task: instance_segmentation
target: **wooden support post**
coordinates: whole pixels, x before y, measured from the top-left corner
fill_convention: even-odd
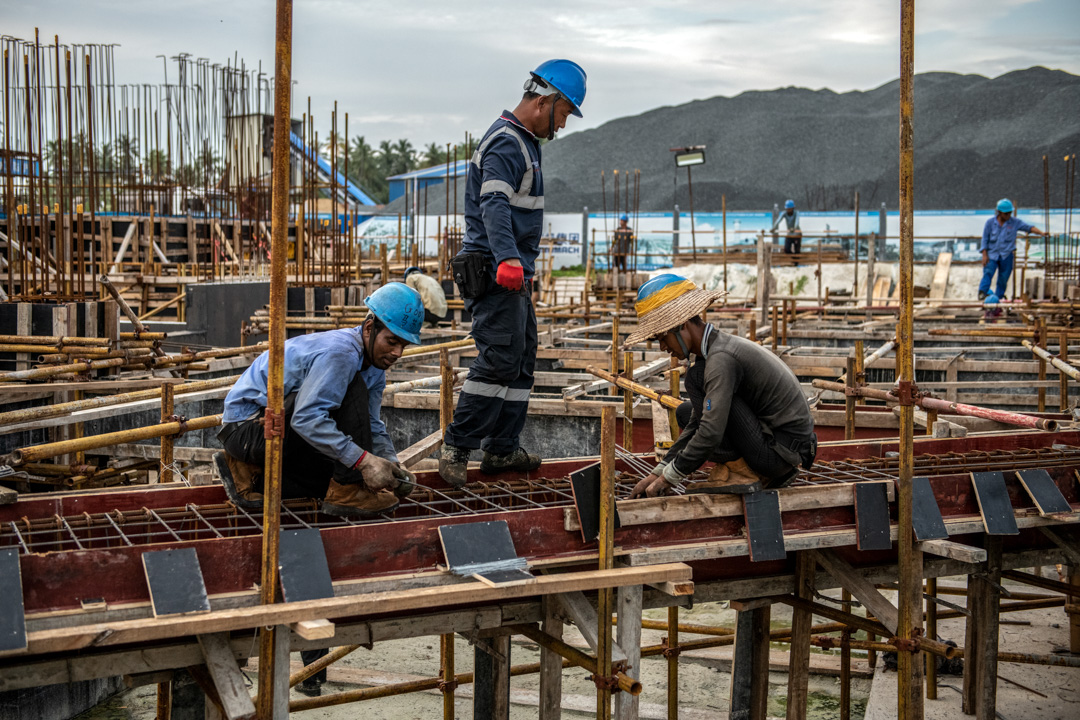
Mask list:
[[[850,626],[846,626],[841,632],[840,689],[840,720],[850,720],[851,698],[851,650],[850,643],[852,631]],[[851,593],[845,588],[842,592],[842,611],[851,613]]]
[[[160,454],[159,483],[168,483],[173,481],[173,436],[163,435],[160,440]],[[160,417],[161,423],[170,422],[174,412],[174,387],[172,383],[162,383],[161,390],[161,406]]]
[[[774,354],[776,353],[778,348],[778,326],[777,309],[775,306],[771,306],[769,310],[771,325],[771,348]],[[753,340],[757,338],[750,338]]]
[[[509,634],[499,634],[476,644],[474,655],[474,698],[473,717],[495,720],[509,720],[509,696],[510,684],[509,679],[511,644]]]
[[[926,635],[931,640],[937,640],[937,604],[935,600],[937,596],[937,578],[931,578],[927,580],[926,594],[928,595],[926,615],[927,620]],[[926,699],[937,699],[937,658],[925,653],[926,669]]]
[[[442,687],[444,720],[455,720],[455,677],[454,634],[443,634],[440,643],[440,655],[443,683]],[[453,390],[454,376],[449,357],[449,350],[444,348],[440,350],[440,372],[442,380],[440,386],[440,439],[444,437],[447,428],[453,418]]]
[[[730,711],[729,716],[731,720],[765,720],[768,691],[769,665],[769,620],[771,613],[771,602],[760,599],[751,601],[732,601],[731,606],[737,610],[730,692]]]
[[[196,636],[205,659],[206,668],[213,681],[226,720],[246,720],[255,716],[255,707],[247,690],[246,680],[239,668],[230,646],[228,633],[221,632]],[[286,663],[285,672],[286,683],[288,678],[288,666]],[[286,684],[285,696],[287,702],[288,690]]]
[[[380,256],[381,270],[380,285],[385,285],[390,282],[389,275],[389,267],[388,258],[387,245],[385,242],[380,244]]]
[[[855,379],[856,385],[862,385],[866,383],[865,374],[865,365],[864,340],[856,340],[854,345],[855,373]],[[856,397],[856,405],[865,405],[866,401],[864,397]]]
[[[602,408],[601,422],[600,465],[601,463],[598,550],[600,570],[612,569],[614,565],[615,451],[615,407]],[[597,625],[597,674],[606,679],[612,677],[612,635],[613,589],[608,587],[598,590]],[[597,686],[597,720],[606,720],[611,716],[612,694],[607,686]]]
[[[612,375],[619,375],[619,357],[618,353],[620,332],[619,327],[619,317],[617,309],[612,318],[612,329],[610,353],[610,371]],[[609,396],[618,396],[620,390],[613,385],[609,390]]]
[[[757,277],[756,286],[756,298],[760,321],[763,325],[767,320],[767,314],[769,305],[771,265],[771,245],[767,244],[764,233],[758,235]]]
[[[19,302],[16,307],[16,334],[26,337],[32,335],[32,310],[33,306],[31,303]],[[16,365],[16,370],[27,370],[31,368],[31,361],[36,362],[36,358],[27,353],[16,353],[17,360]],[[9,273],[13,272],[9,267]]]
[[[627,653],[627,674],[635,678],[641,679],[641,622],[643,585],[631,585],[618,588],[617,594],[618,613],[617,640],[618,644]],[[615,697],[615,720],[637,720],[639,716],[639,697],[626,692],[620,692]]]
[[[757,342],[757,320],[755,316],[751,316],[749,322],[748,339],[753,342]]]
[[[788,344],[788,309],[789,303],[787,299],[784,299],[782,309],[782,337],[781,344],[786,347]],[[775,349],[775,338],[774,340],[774,351]]]
[[[662,641],[665,646],[664,652],[667,662],[667,714],[668,720],[678,720],[678,712],[679,692],[678,681],[679,675],[678,671],[679,639],[679,606],[675,605],[668,608],[668,622],[667,635]]]
[[[562,681],[563,659],[559,654],[549,648],[540,646],[540,671],[539,686],[540,699],[539,720],[561,720]],[[559,604],[555,595],[544,595],[541,600],[543,616],[542,631],[554,638],[563,639],[563,621],[559,613]]]
[[[623,428],[622,447],[628,452],[633,452],[633,423],[634,395],[633,391],[628,389],[623,389],[624,399],[622,426]],[[626,378],[633,380],[634,366],[634,353],[630,351],[626,351],[623,355],[623,370]]]
[[[1059,371],[1059,379],[1060,383],[1059,396],[1059,411],[1063,413],[1068,411],[1068,376],[1066,373]],[[1068,333],[1061,333],[1059,340],[1059,357],[1064,362],[1068,363]]]
[[[443,710],[444,720],[452,720],[456,717],[455,708],[455,649],[454,644],[455,638],[454,634],[443,634],[440,638],[440,663],[442,683],[440,687],[443,693]]]
[[[846,360],[846,379],[845,410],[845,440],[852,440],[855,438],[856,416],[856,398],[853,392],[856,386],[856,380],[855,359],[849,356]]]
[[[1002,562],[1002,536],[985,535],[985,548],[988,554],[985,573],[971,576],[969,591],[969,603],[973,596],[977,598],[978,608],[976,622],[980,625],[977,646],[966,645],[965,662],[970,662],[972,658],[977,657],[974,678],[974,712],[977,720],[996,720],[997,661],[999,634],[1000,589]],[[965,671],[965,690],[967,687],[967,675]]]
[[[1071,613],[1069,616],[1070,632],[1070,651],[1073,653],[1080,653],[1080,613]],[[1075,604],[1080,603],[1080,565],[1072,561],[1068,568],[1068,581],[1070,585],[1078,589],[1077,593],[1069,596],[1068,602]]]
[[[792,609],[792,630],[789,654],[789,665],[786,720],[806,720],[807,714],[810,638],[812,615],[810,611],[802,609]],[[814,553],[800,550],[795,557],[794,596],[808,601],[813,599],[816,565]]]
[[[673,367],[669,374],[669,393],[672,397],[681,398],[680,381],[680,370]],[[672,408],[668,409],[669,417],[669,422],[671,438],[674,440],[679,438],[680,433],[680,429],[678,425],[676,410]]]
[[[1038,346],[1045,350],[1047,342],[1046,317],[1040,315],[1037,319],[1037,332],[1038,336],[1037,341]],[[1042,413],[1046,411],[1046,388],[1041,383],[1037,390],[1038,398],[1038,412]],[[1039,381],[1046,381],[1047,364],[1045,359],[1040,356],[1038,362],[1039,371],[1038,376]]]
[[[444,435],[447,428],[453,421],[453,395],[454,375],[447,347],[439,350],[441,379],[440,388],[440,427]]]

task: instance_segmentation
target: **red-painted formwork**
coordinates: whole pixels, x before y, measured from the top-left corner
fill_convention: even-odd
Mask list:
[[[260,516],[243,513],[227,502],[221,486],[190,487],[175,486],[33,496],[0,508],[0,546],[20,546],[25,609],[28,614],[79,607],[98,598],[112,605],[150,600],[140,557],[148,548],[195,547],[210,595],[250,590],[260,576]],[[436,473],[421,473],[419,479],[432,490],[404,506],[390,519],[348,523],[318,514],[314,501],[291,502],[282,517],[283,528],[318,527],[322,534],[332,576],[337,581],[430,570],[444,561],[436,529],[442,525],[493,520],[507,521],[519,555],[532,561],[579,557],[596,549],[582,540],[579,530],[565,530],[565,510],[571,503],[565,476],[594,459],[548,462],[525,482],[516,475],[490,478],[467,495],[450,493]],[[917,443],[919,474],[927,474],[945,519],[978,518],[979,512],[968,472],[1003,468],[1014,509],[1020,514],[1037,514],[1034,504],[1015,477],[1014,468],[1046,468],[1074,509],[1080,509],[1077,475],[1080,464],[1080,432],[999,434],[947,440],[920,439]],[[802,474],[800,485],[895,478],[895,441],[853,442],[822,445],[814,472]],[[625,551],[745,538],[743,517],[731,516],[629,526],[616,532],[616,546]],[[695,581],[777,574],[787,569],[788,561],[754,563],[744,556],[693,562]],[[782,513],[785,535],[855,526],[852,505]],[[837,549],[856,566],[892,560],[892,552],[865,553],[846,547]],[[1006,539],[1010,548],[1043,547],[1047,541],[1033,529]],[[633,477],[620,484],[620,496],[626,496]]]

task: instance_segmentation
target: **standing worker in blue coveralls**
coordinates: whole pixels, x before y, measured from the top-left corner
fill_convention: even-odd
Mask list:
[[[792,199],[788,199],[785,203],[785,210],[776,217],[772,226],[772,231],[775,232],[782,220],[786,223],[787,229],[783,252],[786,254],[799,254],[801,250],[802,231],[799,224],[799,214],[796,208],[795,203]]]
[[[526,417],[538,343],[535,313],[531,301],[531,285],[543,230],[544,191],[541,170],[540,137],[551,141],[570,115],[582,117],[580,109],[586,93],[586,74],[578,64],[558,58],[540,64],[525,83],[523,97],[513,112],[504,111],[488,130],[473,154],[465,197],[465,235],[461,252],[452,261],[453,276],[472,318],[472,332],[478,352],[463,386],[452,423],[446,430],[439,463],[440,475],[455,488],[467,482],[467,464],[472,450],[484,450],[481,472],[530,471],[539,467],[540,458],[520,448],[519,439]]]
[[[1003,198],[997,204],[995,217],[988,219],[985,223],[981,242],[982,262],[984,269],[978,292],[978,299],[981,301],[987,298],[995,272],[997,273],[996,296],[998,300],[1004,300],[1008,282],[1014,266],[1017,233],[1022,232],[1044,236],[1048,234],[1012,215],[1015,208],[1009,199]]]

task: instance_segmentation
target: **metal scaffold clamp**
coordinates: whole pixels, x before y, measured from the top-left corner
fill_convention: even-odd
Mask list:
[[[185,434],[188,430],[187,423],[188,419],[184,416],[174,414],[168,417],[167,422],[173,422],[178,423],[179,427],[177,431],[173,436],[177,438]]]
[[[900,380],[894,392],[901,406],[914,406],[920,395],[917,385],[908,380]]]
[[[607,690],[611,692],[616,692],[620,690],[618,678],[614,675],[610,676],[604,676],[597,674],[593,674],[589,676],[598,689]]]

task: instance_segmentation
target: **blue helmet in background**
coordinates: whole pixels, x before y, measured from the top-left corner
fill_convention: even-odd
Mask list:
[[[404,272],[404,277],[407,279],[412,273],[417,272],[423,273],[423,271],[420,267],[416,266],[409,266]]]
[[[364,300],[365,304],[369,311],[383,323],[395,336],[412,344],[421,344],[419,335],[424,319],[424,307],[420,294],[415,290],[400,282],[392,282],[382,286]]]
[[[626,215],[625,213],[620,216],[619,220],[622,222],[628,222],[629,218],[627,214]]]
[[[794,209],[795,207],[795,203],[793,200],[789,199],[785,202],[784,208],[785,206],[785,209]]]
[[[553,59],[540,64],[531,74],[531,79],[525,83],[525,90],[542,95],[552,94],[551,89],[555,90],[573,106],[572,114],[578,117],[583,117],[580,108],[585,98],[586,92],[586,73],[579,65],[571,61],[563,59]]]
[[[1011,213],[1015,210],[1013,204],[1008,198],[1004,198],[999,200],[996,206],[996,210],[1001,213]]]

